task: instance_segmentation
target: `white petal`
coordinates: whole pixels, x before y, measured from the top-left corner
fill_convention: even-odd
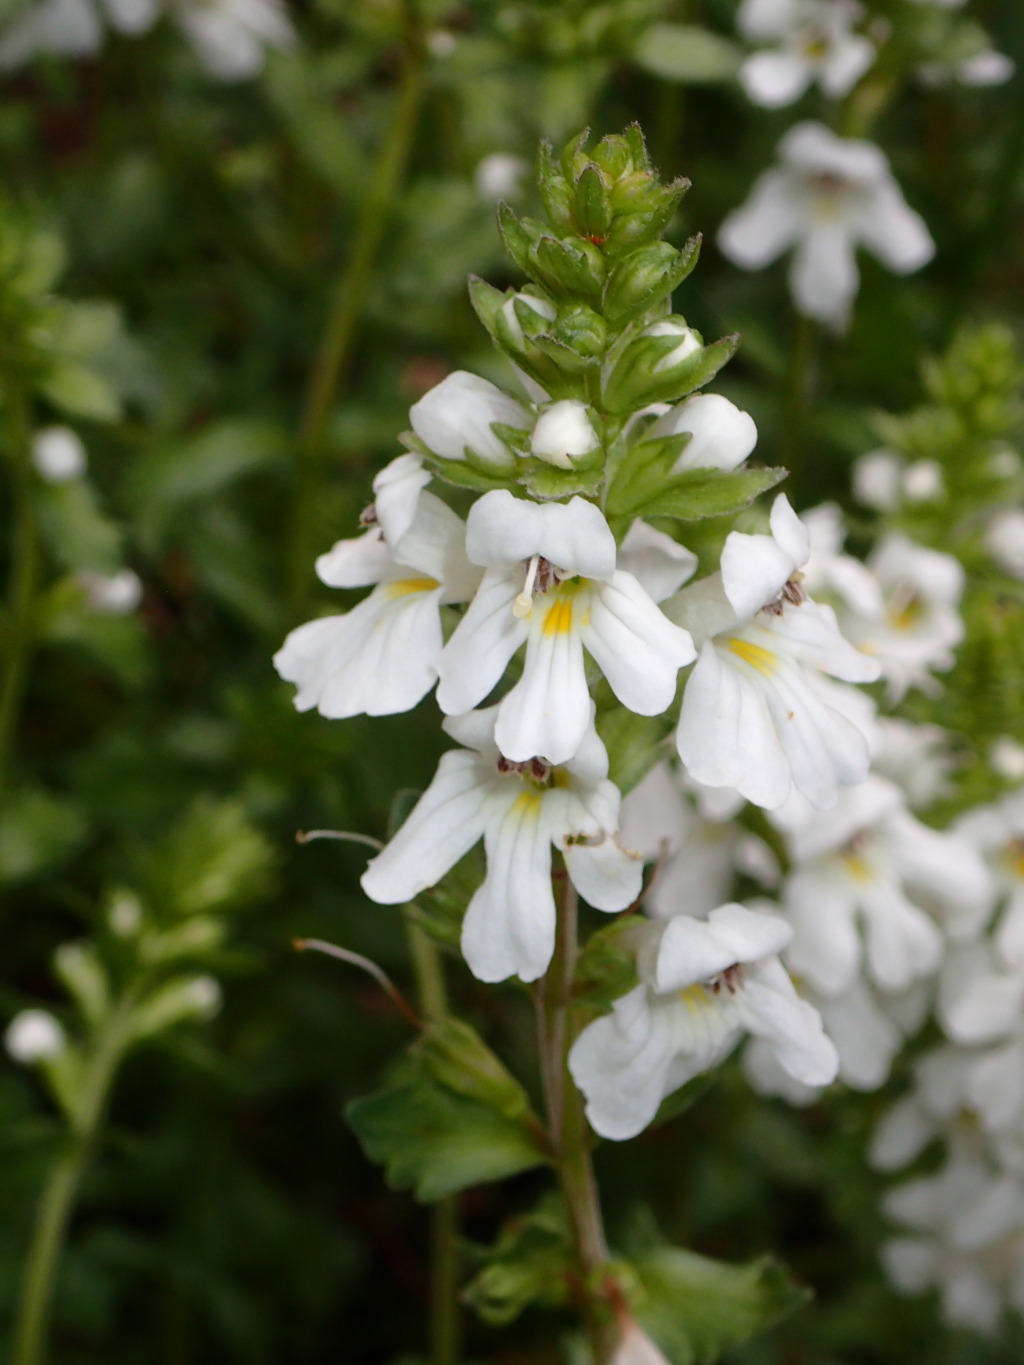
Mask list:
[[[614,538],[605,519],[597,507],[581,498],[573,497],[568,504],[536,503],[515,497],[506,490],[496,490],[486,494],[473,505],[467,519],[466,551],[472,562],[492,568],[510,568],[539,554],[567,576],[579,575],[586,578],[608,579],[614,570],[616,554]]]
[[[934,1244],[919,1239],[897,1238],[889,1241],[882,1247],[882,1258],[889,1278],[897,1288],[908,1294],[918,1294],[935,1284],[938,1272],[938,1252]]]
[[[693,825],[693,814],[668,763],[663,762],[654,766],[635,788],[625,797],[622,806],[620,826],[623,840],[627,846],[637,849],[650,859],[657,856],[663,844],[670,849],[677,848]]]
[[[488,875],[471,900],[463,922],[461,947],[468,966],[477,979],[493,983],[517,974],[524,982],[538,979],[547,968],[553,953],[556,913],[551,881],[551,822],[544,795],[523,789],[509,805],[504,799],[487,822],[485,836]]]
[[[574,625],[571,613],[580,609],[580,599],[565,598],[546,603],[544,616],[536,603],[533,609],[522,677],[499,704],[495,738],[501,752],[509,759],[522,762],[536,756],[560,765],[574,756],[590,724],[591,699],[586,680],[581,633]],[[549,630],[548,623],[554,617],[558,628]],[[547,596],[555,600],[556,589]]]
[[[533,424],[525,409],[492,383],[468,372],[455,370],[410,408],[410,420],[415,433],[434,453],[446,459],[464,460],[466,447],[481,457],[499,466],[510,467],[514,464],[514,456],[490,428],[494,422],[526,430]]]
[[[448,603],[466,601],[473,596],[482,578],[481,569],[470,562],[465,552],[465,524],[444,502],[428,492],[422,492],[413,519],[405,535],[393,546],[394,558],[400,566],[408,566],[432,577],[443,585],[443,602]]]
[[[442,711],[449,714],[461,714],[470,710],[486,697],[502,676],[509,660],[526,638],[529,630],[527,623],[514,615],[512,607],[522,585],[517,579],[500,572],[488,571],[468,610],[442,651],[437,666],[439,677],[437,700]]]
[[[694,660],[695,652],[690,633],[669,621],[632,575],[618,569],[607,583],[595,584],[590,597],[589,622],[584,614],[581,634],[587,649],[601,669],[618,699],[630,710],[642,715],[656,715],[668,708],[675,696],[677,670]]]
[[[807,601],[797,608],[784,610],[781,615],[765,624],[772,634],[785,640],[787,651],[811,666],[847,682],[873,682],[881,675],[878,661],[852,646],[840,632],[834,611],[826,604]]]
[[[936,970],[942,958],[942,938],[933,921],[917,907],[909,902],[899,887],[881,875],[860,886],[860,901],[865,924],[867,958],[871,976],[884,990],[899,991]]]
[[[858,236],[865,246],[892,271],[903,274],[918,270],[931,259],[935,251],[935,244],[923,219],[907,205],[898,186],[887,176],[875,186],[869,203],[857,220],[856,228]]]
[[[745,60],[740,70],[740,81],[749,99],[762,107],[775,109],[791,104],[801,96],[811,83],[814,69],[799,53],[783,49],[755,53]]]
[[[736,902],[713,910],[706,921],[699,921],[687,915],[678,915],[666,923],[658,950],[652,983],[659,993],[667,994],[697,983],[709,981],[737,963],[751,962],[779,952],[786,946],[792,935],[791,927],[778,916],[756,913]]]
[[[664,532],[660,532],[638,519],[632,524],[619,550],[618,566],[636,579],[656,604],[674,593],[694,574],[698,563],[696,555]]]
[[[732,665],[710,641],[704,647],[686,685],[677,733],[677,748],[690,775],[707,786],[737,788],[748,800],[771,809],[784,803],[792,784],[789,765],[773,724],[762,689]]]
[[[884,1115],[874,1132],[868,1154],[871,1165],[880,1171],[889,1172],[901,1169],[913,1161],[938,1134],[938,1128],[934,1119],[913,1097],[907,1097],[896,1104]]]
[[[416,511],[422,489],[430,482],[431,476],[423,467],[422,457],[416,454],[408,453],[395,458],[376,475],[373,481],[376,515],[387,543],[394,548],[410,528]]]
[[[838,327],[844,327],[848,318],[851,304],[857,290],[859,279],[849,225],[843,217],[838,215],[831,217],[819,216],[806,233],[795,252],[789,276],[790,284],[798,309],[808,316]]]
[[[365,892],[372,900],[385,904],[397,904],[408,900],[437,882],[482,836],[484,807],[493,785],[489,778],[490,768],[475,753],[459,750],[443,754],[434,778],[401,828],[381,853],[371,860],[360,881]]]
[[[986,1043],[1003,1037],[1019,1028],[1024,1008],[1021,983],[1017,979],[1003,976],[980,976],[964,989],[945,1012],[945,1026],[950,1037],[961,1043]]]
[[[888,1077],[892,1063],[903,1042],[900,1032],[879,1006],[874,995],[859,978],[842,996],[820,1002],[820,1009],[828,1032],[836,1046],[840,1057],[840,1076],[845,1083],[859,1090],[869,1092],[878,1089]]]
[[[803,223],[791,176],[784,171],[771,170],[762,174],[756,182],[746,203],[727,216],[719,231],[717,241],[722,253],[736,265],[749,270],[761,269],[779,256],[798,239]]]
[[[589,1123],[599,1135],[614,1140],[631,1139],[653,1120],[664,1094],[668,1073],[676,1047],[669,1021],[658,1011],[649,1009],[646,988],[640,985],[616,1003],[612,1014],[596,1020],[581,1032],[569,1053],[569,1069],[577,1086],[587,1098],[586,1110]]]
[[[801,532],[787,535],[782,544],[775,535],[750,534],[733,531],[728,535],[721,557],[721,572],[724,591],[739,621],[749,619],[767,604],[774,601],[795,570],[806,561],[809,552],[806,531],[796,518]]]
[[[824,93],[834,100],[845,96],[874,62],[876,53],[873,43],[865,37],[846,33],[831,44],[830,49],[820,69],[819,82]]]
[[[786,953],[786,960],[791,969],[824,995],[837,996],[848,990],[855,978],[861,955],[860,940],[856,929],[853,897],[842,881],[819,868],[811,867],[796,871],[785,881],[783,895],[795,935]]]
[[[821,1017],[812,1005],[798,997],[786,972],[777,959],[772,958],[749,971],[744,986],[736,993],[745,1024],[754,1035],[772,1043],[777,1059],[785,1071],[801,1084],[812,1086],[825,1086],[835,1079],[839,1064],[835,1047],[823,1030]]]
[[[590,905],[597,909],[610,912],[622,911],[636,900],[642,888],[643,860],[639,855],[623,848],[618,836],[620,793],[612,782],[604,780],[595,787],[570,790],[568,806],[570,827],[568,844],[563,838],[562,849],[569,876],[577,890]],[[589,828],[595,829],[595,834],[584,841],[572,839]]]
[[[377,584],[389,573],[395,561],[380,529],[375,526],[358,537],[336,542],[330,551],[318,557],[315,563],[317,575],[328,587],[353,588]]]

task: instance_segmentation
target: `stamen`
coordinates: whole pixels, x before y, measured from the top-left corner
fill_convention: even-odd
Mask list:
[[[532,609],[532,593],[542,556],[534,555],[529,562],[523,590],[516,598],[513,608],[513,613],[519,620],[528,617]]]
[[[358,524],[363,527],[369,527],[378,524],[378,518],[375,503],[370,503],[360,514],[358,520]]]

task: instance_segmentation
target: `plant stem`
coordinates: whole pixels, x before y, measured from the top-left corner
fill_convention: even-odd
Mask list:
[[[11,476],[13,513],[12,546],[3,648],[3,677],[0,681],[0,795],[5,785],[34,643],[34,603],[37,587],[39,554],[38,535],[33,498],[33,473],[31,463],[31,426],[27,405],[19,391],[10,391],[9,395],[8,420],[6,435]]]
[[[451,1195],[437,1200],[431,1211],[431,1248],[430,1365],[457,1365],[460,1352],[460,1336],[459,1289],[461,1270],[458,1242],[459,1230],[459,1206],[457,1196]],[[427,1023],[444,1017],[448,1011],[447,998],[442,961],[436,947],[421,927],[407,914],[406,921],[409,944],[417,983],[417,994],[420,1010]]]
[[[76,1198],[102,1123],[110,1090],[125,1047],[124,1024],[127,1013],[127,1002],[112,1016],[104,1033],[98,1038],[96,1049],[89,1063],[72,1120],[70,1139],[52,1168],[39,1203],[23,1276],[12,1344],[11,1365],[40,1365],[45,1359],[51,1307],[60,1260]]]
[[[407,2],[405,54],[393,120],[372,171],[361,210],[352,251],[336,283],[325,330],[308,385],[299,433],[298,467],[290,542],[289,572],[289,607],[292,620],[301,618],[312,580],[312,563],[315,547],[316,513],[326,453],[326,435],[332,404],[346,377],[353,352],[353,344],[373,276],[373,269],[391,214],[392,202],[402,179],[415,135],[424,86],[424,48],[413,4]]]
[[[609,1260],[582,1099],[568,1071],[567,1059],[572,1043],[571,995],[577,949],[577,899],[575,890],[564,871],[556,887],[558,910],[555,951],[538,995],[541,1068],[551,1140],[578,1264],[582,1317],[595,1365],[609,1365],[618,1337],[600,1281],[600,1272]]]

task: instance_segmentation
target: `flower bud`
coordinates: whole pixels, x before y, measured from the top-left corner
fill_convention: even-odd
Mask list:
[[[143,589],[141,579],[130,569],[125,568],[112,575],[107,575],[85,570],[76,573],[76,580],[85,594],[88,606],[97,613],[109,615],[127,615],[136,610],[142,599]]]
[[[34,438],[32,449],[32,461],[39,475],[50,483],[65,483],[81,477],[87,469],[86,449],[77,434],[66,426],[52,426],[39,431]]]
[[[553,321],[556,315],[554,307],[547,301],[527,293],[519,293],[506,300],[500,311],[504,325],[500,329],[501,340],[511,341],[521,351],[525,345],[525,337],[523,327],[516,308],[517,304],[528,309],[539,317],[547,321]]]
[[[647,337],[675,336],[679,338],[678,345],[654,364],[653,373],[659,374],[679,364],[702,348],[702,340],[697,333],[680,320],[673,318],[667,318],[652,324],[645,328],[640,335]]]
[[[999,568],[1012,577],[1024,580],[1024,509],[1010,508],[997,513],[989,524],[984,537],[986,546]]]
[[[529,424],[528,416],[520,405],[489,381],[464,371],[455,371],[428,392],[410,409],[410,420],[416,436],[437,455],[450,460],[464,460],[467,447],[482,459],[507,469],[514,464],[514,456],[490,428],[494,422],[525,429]]]
[[[515,199],[521,195],[523,188],[523,180],[529,168],[521,157],[508,153],[496,152],[484,157],[477,165],[474,171],[474,185],[481,198],[491,203],[504,199]]]
[[[676,405],[658,419],[648,433],[651,438],[690,433],[691,438],[672,470],[673,474],[696,468],[736,469],[750,454],[757,443],[757,429],[751,417],[719,394],[697,394]]]
[[[879,511],[894,511],[901,501],[902,462],[898,456],[887,450],[876,450],[859,457],[854,464],[852,482],[854,496],[861,504]]]
[[[588,416],[586,405],[575,398],[556,402],[539,416],[531,438],[531,451],[534,456],[561,469],[572,469],[575,461],[593,451],[599,444],[599,439]]]
[[[48,1011],[34,1008],[24,1010],[15,1016],[8,1026],[4,1039],[6,1050],[14,1061],[29,1065],[54,1058],[64,1050],[66,1043],[64,1031],[55,1016]]]
[[[630,1315],[626,1320],[621,1332],[619,1343],[612,1358],[612,1365],[669,1365],[667,1358]]]
[[[944,485],[941,466],[935,461],[930,459],[920,459],[908,466],[903,476],[903,491],[907,502],[922,502],[933,501],[941,498],[944,492]]]

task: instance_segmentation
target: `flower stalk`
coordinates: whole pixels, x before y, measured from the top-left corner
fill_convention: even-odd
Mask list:
[[[33,498],[31,456],[31,429],[28,407],[23,395],[12,387],[9,391],[6,435],[12,496],[13,520],[12,550],[3,645],[3,677],[0,681],[0,793],[7,781],[12,749],[33,649],[33,616],[39,569],[39,542]]]

